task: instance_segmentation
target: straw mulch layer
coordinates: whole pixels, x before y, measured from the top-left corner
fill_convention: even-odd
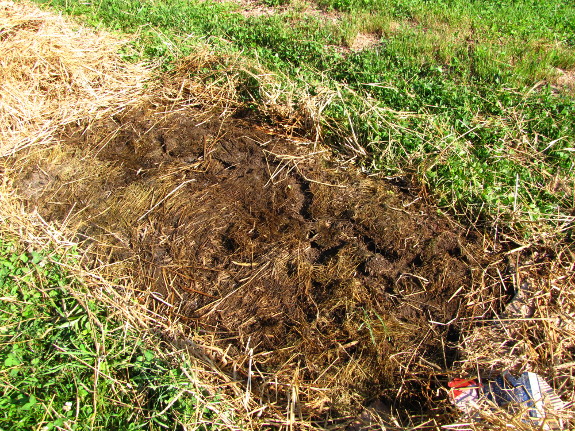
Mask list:
[[[460,319],[488,313],[498,307],[510,271],[497,252],[484,251],[489,245],[482,236],[464,230],[429,206],[406,182],[365,176],[352,168],[342,168],[308,143],[289,140],[244,119],[226,118],[188,108],[171,112],[157,100],[89,126],[69,127],[62,131],[58,158],[52,150],[28,154],[19,181],[21,192],[49,218],[79,226],[80,239],[108,245],[111,261],[130,261],[144,301],[173,321],[184,321],[201,334],[209,334],[218,358],[253,374],[251,387],[268,402],[284,398],[294,382],[299,386],[299,407],[307,417],[357,412],[367,400],[382,399],[392,408],[428,410],[456,355]],[[467,293],[478,289],[491,301],[471,307],[462,305]]]
[[[53,143],[54,133],[62,125],[84,118],[95,118],[121,110],[128,100],[132,100],[140,93],[148,72],[143,66],[124,63],[118,55],[119,48],[127,43],[106,33],[94,31],[71,24],[71,22],[23,2],[0,1],[0,157],[12,154],[23,148]]]
[[[453,418],[444,388],[451,377],[530,369],[546,376],[563,395],[573,396],[575,342],[573,276],[573,250],[569,245],[542,247],[506,242],[459,225],[437,211],[424,192],[406,179],[368,176],[349,165],[336,161],[318,146],[265,127],[234,102],[234,94],[218,94],[209,105],[214,88],[201,95],[201,87],[185,73],[201,59],[190,58],[174,75],[144,91],[145,68],[124,65],[115,54],[118,41],[83,29],[72,30],[70,24],[28,6],[0,3],[0,49],[13,55],[0,58],[0,129],[5,178],[15,184],[29,211],[37,210],[45,219],[74,232],[91,258],[119,277],[129,277],[136,297],[174,343],[209,356],[223,376],[220,390],[241,393],[246,416],[256,422],[304,428],[356,421],[366,406],[376,406],[376,422],[401,429],[405,424],[426,422],[432,428]],[[528,314],[506,314],[505,305],[522,286],[529,286]],[[185,328],[177,334],[168,328]]]

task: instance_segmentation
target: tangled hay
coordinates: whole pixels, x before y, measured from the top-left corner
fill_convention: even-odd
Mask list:
[[[221,61],[222,78],[209,82],[192,74],[219,60],[205,51],[187,59],[159,85],[142,88],[150,73],[144,66],[124,64],[117,54],[120,39],[73,26],[67,21],[25,4],[2,3],[0,10],[0,49],[8,54],[0,59],[0,133],[6,196],[14,194],[12,180],[28,211],[35,210],[80,241],[92,266],[126,282],[111,286],[119,305],[127,297],[141,304],[134,315],[148,326],[159,328],[165,338],[203,360],[207,374],[254,425],[296,429],[355,426],[365,429],[402,429],[406,426],[436,428],[455,418],[443,389],[450,378],[474,374],[493,375],[505,369],[535,371],[549,379],[563,396],[574,397],[574,259],[571,245],[545,250],[493,241],[471,228],[465,229],[439,213],[407,180],[370,177],[337,162],[311,142],[295,139],[246,119],[237,100],[239,75],[229,62]],[[290,104],[282,114],[280,92],[264,95],[272,113],[293,116],[288,132],[316,124],[313,103],[297,115]],[[533,311],[527,316],[502,318],[507,301],[528,282]],[[7,220],[23,208],[2,215]],[[485,422],[502,425],[489,415]]]
[[[186,109],[166,110],[168,101],[157,98],[104,122],[90,123],[90,127],[66,128],[60,152],[35,151],[16,163],[23,168],[17,179],[22,194],[42,208],[45,215],[78,227],[79,235],[95,244],[114,261],[131,262],[133,278],[142,291],[139,300],[168,322],[185,322],[205,336],[203,343],[211,346],[218,361],[231,363],[238,372],[250,377],[250,367],[259,371],[251,383],[258,396],[269,404],[287,399],[296,378],[298,388],[297,405],[305,421],[325,416],[354,415],[366,398],[384,398],[405,410],[410,405],[428,405],[439,382],[434,374],[451,363],[449,340],[458,331],[448,323],[459,315],[461,290],[485,278],[494,279],[497,273],[483,267],[492,259],[473,235],[466,236],[464,231],[410,193],[408,186],[395,186],[379,178],[368,178],[354,170],[341,169],[323,152],[314,152],[312,144],[288,139],[247,122]],[[422,387],[422,380],[434,378]],[[89,167],[83,162],[91,156]]]
[[[98,118],[121,111],[127,103],[140,95],[145,81],[149,78],[149,70],[142,65],[130,64],[120,58],[117,50],[127,42],[107,33],[97,32],[74,24],[70,21],[23,2],[1,1],[0,6],[0,115],[0,156],[9,156],[26,147],[53,143],[57,130],[63,125],[89,118]]]
[[[93,255],[82,254],[82,246],[76,242],[75,233],[62,224],[46,221],[40,213],[28,211],[24,202],[15,191],[14,185],[6,177],[0,185],[0,236],[5,240],[17,239],[18,244],[32,251],[41,250],[62,267],[65,272],[87,289],[65,284],[60,287],[69,292],[80,304],[96,303],[108,309],[108,318],[120,321],[164,362],[180,368],[184,364],[190,390],[194,395],[199,411],[206,409],[217,414],[218,428],[231,430],[252,429],[251,424],[232,414],[243,409],[245,392],[240,384],[221,371],[218,367],[201,348],[191,341],[182,344],[183,327],[174,322],[167,322],[137,300],[139,293],[120,265],[112,265],[106,260],[99,260]],[[132,384],[128,376],[112,374],[116,377],[110,377],[108,382],[120,394]],[[134,399],[133,411],[145,417],[148,408],[145,399]],[[199,416],[195,422],[186,425],[194,428],[208,425]],[[96,327],[102,327],[96,316],[88,316]],[[123,403],[121,399],[112,398],[112,402]],[[258,407],[253,402],[248,404],[252,408]]]

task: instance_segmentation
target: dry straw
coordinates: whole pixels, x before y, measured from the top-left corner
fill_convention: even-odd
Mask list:
[[[146,67],[123,62],[116,52],[125,42],[108,34],[91,31],[27,4],[0,1],[0,154],[4,159],[3,172],[22,177],[33,171],[39,178],[27,177],[39,189],[43,178],[60,178],[59,188],[74,186],[77,190],[105,171],[105,162],[94,160],[88,148],[79,149],[72,155],[58,145],[67,125],[75,123],[96,124],[143,103],[144,99],[162,101],[153,113],[159,117],[204,106],[203,112],[195,111],[198,126],[213,117],[215,105],[219,116],[225,117],[238,109],[238,86],[248,74],[261,83],[262,96],[270,114],[289,118],[287,133],[296,128],[311,128],[318,139],[321,110],[331,95],[296,103],[294,94],[284,92],[271,75],[237,64],[233,58],[218,57],[205,49],[192,56],[153,90],[142,89],[150,74]],[[477,373],[496,374],[504,369],[535,371],[545,376],[568,402],[575,402],[575,298],[574,259],[572,247],[564,246],[555,250],[529,251],[529,247],[510,252],[482,274],[474,274],[474,289],[463,286],[467,293],[462,314],[468,316],[460,345],[461,354],[454,377],[467,377]],[[183,337],[184,327],[175,315],[154,314],[155,293],[135,288],[129,276],[138,270],[135,260],[110,262],[97,243],[84,257],[85,267],[70,268],[91,287],[90,295],[106,303],[134,326],[146,330],[153,327],[176,346],[168,355],[188,354],[198,358],[196,372],[204,383],[217,387],[246,418],[260,424],[287,429],[322,428],[326,424],[302,416],[300,399],[307,398],[313,411],[327,411],[331,401],[324,390],[301,384],[301,370],[289,368],[290,378],[282,380],[287,399],[264,405],[258,394],[248,389],[258,376],[257,358],[248,342],[244,351],[230,352],[220,349],[210,333],[191,341]],[[6,232],[19,235],[24,243],[64,250],[74,246],[75,222],[81,220],[83,208],[79,207],[62,216],[59,225],[48,223],[37,213],[29,214],[6,177],[0,191],[0,220]],[[188,182],[171,183],[179,172],[168,172],[156,182],[157,189],[137,189],[138,184],[129,185],[117,196],[131,196],[106,204],[129,222],[155,211],[187,188]],[[510,316],[496,320],[503,290],[497,296],[495,286],[519,288],[525,282],[529,283],[533,312],[525,317]],[[404,381],[424,386],[446,372],[435,369],[419,357],[418,346],[410,346],[405,356],[396,356],[397,363],[405,360]],[[469,429],[500,429],[512,423],[518,429],[526,426],[513,418],[486,412],[483,425],[470,424]],[[361,363],[352,361],[333,375],[333,386],[362,372]],[[392,415],[380,412],[371,429],[403,429]],[[443,420],[433,419],[422,425],[415,416],[410,419],[414,429],[439,429]],[[282,175],[297,170],[297,157],[286,155],[278,166],[283,167]],[[217,81],[204,80],[200,73],[207,65],[222,72]],[[44,172],[33,165],[43,158],[50,158],[52,166],[63,171]],[[81,196],[87,201],[100,199],[95,188]],[[125,240],[116,232],[106,232],[116,245]],[[222,373],[216,361],[233,368],[234,373]],[[512,267],[511,276],[496,273],[506,265]],[[269,271],[274,265],[263,264],[253,271]],[[249,271],[244,260],[235,263],[239,270]],[[420,371],[414,374],[409,366],[419,361]],[[209,142],[205,142],[205,160],[209,163]],[[111,169],[105,173],[111,178],[122,174]],[[352,135],[348,144],[353,151],[356,144]],[[275,379],[265,376],[271,385],[276,383],[281,369]],[[11,171],[15,162],[22,173]],[[190,164],[182,172],[200,167]],[[115,139],[112,133],[104,144]],[[341,349],[354,347],[349,342]],[[110,277],[120,281],[110,284]],[[404,326],[396,332],[406,333]]]
[[[58,131],[63,125],[85,119],[102,117],[122,110],[126,104],[140,94],[144,83],[149,77],[149,70],[141,65],[130,64],[121,60],[117,50],[128,42],[105,33],[97,32],[78,26],[63,18],[41,10],[25,2],[0,1],[0,114],[0,156],[12,155],[26,146],[52,144]]]
[[[109,310],[109,316],[125,323],[126,327],[141,337],[159,358],[181,368],[187,377],[198,403],[198,410],[208,409],[217,415],[221,429],[239,430],[242,418],[233,418],[233,411],[241,411],[244,392],[242,387],[220,370],[201,346],[183,336],[183,328],[152,312],[140,299],[140,292],[135,289],[129,278],[124,275],[128,269],[121,262],[114,264],[101,260],[93,253],[84,252],[74,238],[74,233],[61,224],[48,222],[36,211],[30,212],[15,192],[12,184],[6,178],[0,185],[0,238],[18,238],[21,245],[32,251],[39,250],[49,251],[48,260],[53,256],[67,256],[75,259],[59,259],[54,261],[85,286],[87,290],[78,290],[63,286],[87,311],[89,302],[98,303]],[[127,382],[110,378],[110,383],[122,391]],[[207,424],[199,417],[197,423],[186,425],[193,428]],[[97,326],[102,326],[97,317],[89,315],[90,321]],[[244,423],[240,429],[251,429],[250,423]],[[255,404],[251,402],[248,407],[255,408]],[[135,402],[134,409],[141,408]],[[188,363],[184,368],[181,363]]]
[[[547,411],[548,419],[544,424],[547,428],[527,424],[521,420],[521,411],[517,416],[501,411],[485,409],[481,414],[482,422],[463,429],[502,429],[511,427],[522,430],[545,429],[570,429],[573,424],[573,404],[575,400],[575,363],[572,358],[575,344],[575,256],[572,247],[563,245],[554,249],[534,250],[516,249],[507,253],[508,262],[512,268],[509,283],[519,293],[517,299],[513,301],[502,311],[489,315],[476,315],[474,319],[469,319],[460,344],[461,358],[453,366],[460,371],[452,377],[472,377],[494,378],[506,369],[517,375],[527,371],[538,373],[546,379],[566,403],[565,408],[560,411]],[[492,296],[487,296],[479,289],[468,293],[467,306],[492,300]],[[562,422],[562,428],[557,428],[556,418]]]
[[[50,222],[24,204],[11,180],[10,170],[14,165],[14,155],[40,151],[43,155],[61,159],[64,169],[66,155],[59,147],[59,136],[66,125],[82,121],[93,121],[122,112],[126,107],[142,97],[144,85],[150,78],[150,69],[140,64],[131,64],[122,60],[118,52],[128,41],[103,32],[97,32],[78,25],[60,16],[45,12],[26,2],[0,1],[0,132],[0,171],[4,174],[0,189],[0,235],[19,238],[22,244],[33,249],[45,249],[59,255],[69,254],[70,250],[79,248],[67,217],[60,223]],[[123,262],[111,264],[93,250],[93,254],[84,251],[78,264],[61,264],[90,288],[85,292],[71,292],[82,302],[94,300],[107,305],[113,314],[123,320],[136,331],[158,331],[162,340],[169,342],[156,352],[171,362],[178,362],[180,355],[186,355],[195,367],[188,370],[191,386],[198,388],[198,394],[217,394],[223,402],[206,404],[206,408],[214,410],[228,429],[238,429],[237,420],[231,421],[230,409],[240,409],[244,391],[225,374],[220,372],[207,355],[191,340],[183,341],[180,327],[151,312],[132,285]],[[178,346],[169,343],[179,338]],[[84,167],[91,165],[84,160]],[[250,408],[256,408],[252,401]]]

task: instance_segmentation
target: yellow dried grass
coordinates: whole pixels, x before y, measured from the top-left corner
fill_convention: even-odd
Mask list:
[[[67,20],[39,10],[27,4],[2,1],[0,5],[0,67],[0,156],[10,156],[25,148],[58,142],[57,135],[64,125],[83,120],[93,120],[117,113],[145,97],[142,84],[150,77],[147,67],[124,63],[116,53],[124,41],[106,34],[76,27]],[[462,372],[472,373],[479,368],[496,373],[502,369],[526,367],[531,370],[555,377],[562,395],[571,393],[570,403],[575,401],[575,365],[564,362],[575,345],[575,300],[572,250],[565,248],[559,255],[546,278],[534,274],[532,281],[536,293],[534,318],[516,320],[499,325],[475,326],[466,334],[462,344],[464,355],[460,364]],[[93,294],[102,288],[100,298],[115,298],[112,304],[136,324],[144,326],[157,325],[178,338],[178,323],[150,313],[148,293],[130,292],[126,284],[115,285],[105,282],[105,274],[119,274],[116,268],[110,268],[104,258],[92,262],[100,270],[79,272],[82,277],[91,277],[99,282]],[[234,96],[236,90],[233,80],[206,87],[196,78],[183,79],[183,75],[203,62],[216,61],[211,53],[199,53],[192,66],[182,63],[176,85],[163,87],[162,98],[173,101],[172,112],[194,104],[204,104],[210,100],[231,110],[237,107]],[[63,247],[72,247],[64,228],[48,224],[37,214],[30,216],[18,200],[7,182],[0,191],[0,219],[27,242],[41,244],[56,243]],[[311,428],[311,424],[296,420],[297,398],[308,398],[321,410],[332,402],[321,392],[306,395],[294,376],[291,407],[284,421],[267,418],[271,426]],[[217,385],[231,387],[239,407],[242,399],[247,403],[244,407],[255,416],[261,414],[260,407],[241,385],[228,381],[225,374],[205,372],[209,379],[222,379]],[[137,214],[129,214],[122,200],[115,202],[114,212],[134,217],[148,209],[149,197],[144,189],[136,192],[126,191],[126,195],[141,195]],[[492,302],[496,299],[482,297],[480,292],[471,292],[468,303]],[[359,363],[351,363],[341,372],[351,376],[358,372]],[[266,95],[272,105],[281,105],[275,94]],[[70,179],[83,170],[79,163],[69,175]],[[499,419],[486,417],[486,422],[503,426]],[[527,277],[530,268],[518,268],[520,276]],[[139,300],[142,307],[132,307],[135,299]],[[507,349],[509,340],[515,341],[513,349]],[[273,411],[276,406],[266,406],[261,408]],[[44,154],[39,150],[30,160]],[[52,151],[49,158],[61,157]],[[308,112],[320,112],[311,106]],[[172,189],[166,189],[159,194],[164,195]],[[200,356],[207,350],[199,348]],[[276,411],[272,416],[281,417]]]
[[[458,371],[453,377],[483,376],[483,378],[493,378],[507,370],[517,375],[529,371],[541,374],[560,396],[566,407],[558,412],[547,412],[550,418],[562,418],[565,428],[573,425],[575,396],[575,363],[571,360],[575,347],[575,256],[572,247],[563,245],[555,250],[540,251],[522,255],[523,249],[509,251],[509,262],[515,267],[511,281],[516,291],[522,285],[529,289],[522,308],[508,305],[504,312],[494,313],[495,317],[469,319],[468,329],[463,331],[459,349],[462,357],[453,365]],[[471,430],[509,428],[526,430],[541,429],[536,426],[523,423],[520,414],[514,416],[499,410],[481,412],[482,423],[471,424]],[[478,291],[468,293],[468,304],[493,301],[492,297],[487,297]]]
[[[151,67],[124,62],[117,51],[127,43],[127,39],[81,27],[62,17],[43,11],[26,2],[0,1],[0,133],[0,170],[4,175],[0,184],[0,235],[19,238],[20,242],[35,249],[49,249],[62,256],[78,248],[72,213],[60,223],[47,222],[36,210],[31,211],[20,197],[34,198],[34,190],[17,190],[13,184],[14,168],[19,169],[47,156],[51,161],[55,171],[41,175],[56,175],[65,180],[65,186],[101,173],[101,166],[95,166],[86,159],[74,158],[60,147],[58,136],[67,124],[83,121],[92,121],[119,113],[144,97],[144,85],[150,78]],[[190,384],[208,393],[218,393],[224,401],[220,406],[211,403],[209,408],[240,408],[244,390],[217,368],[200,345],[182,336],[181,326],[151,311],[141,293],[130,284],[128,262],[109,263],[106,256],[100,256],[96,250],[84,250],[77,265],[62,263],[68,271],[91,289],[80,294],[83,300],[93,299],[109,306],[112,313],[119,316],[137,331],[158,331],[171,347],[159,352],[169,360],[177,361],[184,354],[197,366],[190,371]],[[230,411],[221,411],[217,414],[229,429],[238,429],[237,419],[231,419]],[[248,404],[251,409],[256,407],[253,401]],[[24,157],[13,158],[17,152]]]
[[[0,110],[0,156],[11,155],[26,147],[54,142],[54,135],[62,125],[88,118],[96,118],[122,110],[129,101],[140,95],[145,81],[149,78],[149,69],[139,64],[130,64],[122,61],[117,51],[127,41],[107,34],[80,27],[61,17],[41,10],[25,2],[0,1]]]
[[[0,237],[9,238],[18,238],[19,242],[31,250],[50,250],[51,255],[64,256],[75,256],[75,260],[58,260],[58,264],[89,289],[82,291],[72,290],[68,291],[81,303],[95,302],[107,306],[110,315],[122,321],[134,331],[142,335],[142,339],[162,341],[156,345],[149,345],[157,354],[168,362],[176,364],[185,356],[191,367],[184,370],[189,378],[190,387],[197,390],[198,403],[216,413],[221,424],[228,430],[252,429],[251,423],[243,423],[240,429],[241,418],[234,417],[233,412],[242,410],[244,391],[242,385],[220,371],[217,365],[210,359],[210,350],[201,344],[202,340],[193,340],[185,337],[183,326],[161,315],[153,313],[141,294],[133,285],[129,276],[129,263],[123,262],[109,263],[104,255],[101,260],[95,253],[84,252],[74,238],[76,232],[68,229],[65,225],[46,221],[37,211],[32,212],[28,211],[24,202],[15,191],[14,186],[5,177],[0,186]],[[207,400],[215,395],[218,399],[217,404]],[[248,404],[251,409],[258,407],[253,400]]]

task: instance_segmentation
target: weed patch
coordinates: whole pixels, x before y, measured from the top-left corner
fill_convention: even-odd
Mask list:
[[[139,3],[104,1],[99,5],[62,2],[58,6],[96,24],[136,33],[122,52],[133,60],[159,60],[166,72],[142,90],[115,55],[93,57],[94,33],[82,41],[81,30],[59,33],[37,18],[21,19],[6,5],[0,40],[2,74],[0,124],[6,150],[1,168],[8,188],[25,200],[21,209],[0,204],[2,221],[31,211],[52,240],[61,235],[53,225],[74,233],[94,265],[123,281],[105,286],[106,295],[96,294],[70,275],[75,253],[37,252],[51,247],[5,245],[8,272],[5,308],[8,343],[2,345],[9,422],[44,421],[47,426],[116,428],[127,422],[136,428],[235,427],[210,390],[197,388],[186,361],[200,356],[208,382],[217,375],[218,389],[236,396],[236,413],[250,425],[298,429],[350,426],[377,402],[382,426],[398,429],[442,426],[454,418],[444,388],[454,374],[498,375],[504,368],[521,372],[526,366],[550,380],[562,397],[573,397],[573,250],[571,242],[573,214],[572,95],[546,73],[553,57],[568,77],[570,46],[566,40],[526,40],[503,29],[477,31],[481,22],[471,12],[422,16],[431,6],[415,0],[386,16],[366,4],[343,6],[329,18],[297,16],[286,2],[280,14],[237,14],[237,5],[172,1]],[[521,291],[528,292],[529,317],[507,322],[506,301]],[[132,325],[140,318],[183,347],[181,352],[161,351],[165,343]],[[374,36],[374,45],[357,48],[353,43],[359,30]],[[446,208],[467,223],[463,227],[444,213]],[[38,382],[26,382],[33,366]],[[355,159],[363,171],[351,165],[344,157]],[[25,116],[28,107],[38,107],[35,115]],[[339,158],[321,146],[323,140]],[[498,424],[507,419],[485,418]]]
[[[573,154],[569,138],[575,135],[575,102],[571,94],[555,87],[559,71],[575,67],[575,53],[571,45],[570,34],[575,7],[559,0],[536,6],[530,2],[465,4],[385,1],[337,3],[325,2],[320,5],[341,11],[339,22],[287,12],[266,16],[244,16],[236,12],[234,4],[171,1],[121,2],[106,0],[95,5],[55,0],[48,4],[109,28],[141,34],[134,46],[145,58],[160,58],[167,67],[192,51],[201,38],[222,52],[239,52],[278,74],[279,87],[287,88],[294,83],[298,90],[289,103],[302,104],[318,93],[330,94],[316,120],[325,138],[338,151],[359,157],[365,168],[393,175],[412,173],[435,194],[445,209],[519,234],[517,239],[546,240],[562,232],[570,221],[569,208],[573,201]],[[243,93],[246,105],[258,111],[268,83],[257,74],[252,74],[242,86],[258,90]],[[380,36],[381,42],[370,48],[346,53],[333,47],[354,41],[363,29]],[[565,187],[554,187],[559,182]]]
[[[44,250],[25,250],[15,242],[2,239],[0,243],[0,316],[1,323],[0,370],[1,381],[0,388],[0,429],[10,430],[45,429],[127,429],[174,429],[183,424],[197,424],[198,429],[217,429],[216,420],[210,410],[204,410],[196,395],[197,390],[185,372],[186,362],[177,367],[162,358],[152,340],[120,320],[111,316],[108,310],[83,294],[85,288],[62,267],[61,263],[73,264],[74,255],[59,256]]]

